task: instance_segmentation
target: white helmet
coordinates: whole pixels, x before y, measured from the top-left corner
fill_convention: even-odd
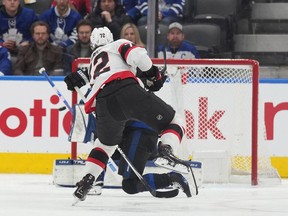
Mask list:
[[[90,39],[91,48],[94,50],[97,47],[108,44],[109,43],[113,42],[113,35],[110,30],[106,27],[101,27],[99,28],[94,28],[91,34]]]

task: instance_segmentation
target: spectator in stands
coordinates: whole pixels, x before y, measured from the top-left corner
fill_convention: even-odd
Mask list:
[[[120,32],[123,25],[127,23],[131,23],[132,22],[131,18],[127,15],[126,15],[124,10],[122,6],[118,4],[117,0],[97,0],[97,5],[95,9],[92,13],[88,15],[87,19],[88,19],[92,22],[93,26],[94,27],[105,26],[109,28],[113,35],[115,41],[116,40],[120,38]]]
[[[7,75],[11,75],[12,73],[12,66],[10,58],[10,54],[7,48],[0,46],[0,76]]]
[[[74,44],[68,47],[67,50],[65,57],[65,62],[67,66],[67,69],[65,69],[66,73],[72,72],[71,71],[72,62],[76,59],[80,57],[83,57],[90,58],[91,55],[93,51],[92,50],[90,46],[90,36],[93,29],[93,27],[90,21],[86,19],[81,19],[83,20],[79,21],[76,27],[78,37],[78,41]]]
[[[17,55],[17,50],[19,46],[24,45],[28,43],[28,41],[32,40],[31,35],[29,30],[33,22],[34,22],[38,19],[35,12],[31,9],[25,8],[20,6],[20,0],[3,0],[2,4],[4,4],[0,6],[0,45],[6,47],[10,51],[11,55]]]
[[[146,47],[145,46],[145,45],[142,41],[140,35],[140,34],[136,25],[132,23],[128,23],[124,25],[121,30],[121,38],[127,39],[128,40],[132,42],[138,46]]]
[[[69,4],[71,8],[76,10],[80,13],[83,18],[88,14],[92,12],[92,4],[91,0],[70,0]],[[52,6],[56,6],[57,3],[56,0],[53,0],[52,5]]]
[[[31,33],[34,41],[28,45],[22,46],[19,50],[15,66],[14,75],[39,75],[39,69],[44,67],[50,75],[64,75],[62,66],[63,64],[63,49],[57,46],[50,43],[49,40],[49,32],[50,34],[49,26],[46,22],[42,21],[37,21],[31,25]]]
[[[130,17],[135,24],[137,24],[138,19],[142,16],[141,15],[140,11],[137,6],[138,4],[138,0],[118,0],[118,3],[123,6],[124,9],[127,15],[130,16]]]
[[[163,58],[163,52],[166,52],[166,58],[183,59],[191,59],[200,58],[199,52],[198,51],[194,45],[189,42],[184,40],[185,38],[183,31],[183,27],[180,23],[176,22],[169,24],[169,29],[167,35],[167,43],[165,44],[160,45],[158,49],[158,58]]]
[[[70,8],[69,5],[69,0],[56,0],[56,6],[49,9],[40,14],[39,19],[44,21],[48,23],[50,27],[51,32],[50,35],[50,39],[53,43],[54,44],[62,47],[66,49],[69,46],[75,43],[77,39],[76,25],[82,18],[80,14],[76,11]]]
[[[158,2],[158,22],[161,24],[168,25],[172,23],[173,22],[182,22],[183,18],[183,8],[185,4],[185,0],[163,0]],[[136,6],[139,10],[141,14],[141,18],[138,20],[137,24],[138,26],[143,25],[147,25],[148,5],[148,0],[140,0],[140,3]]]

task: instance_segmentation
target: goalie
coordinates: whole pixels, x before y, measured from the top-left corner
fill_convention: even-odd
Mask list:
[[[139,68],[142,74],[141,78],[144,82],[144,86],[150,90],[155,91],[159,90],[163,85],[163,78],[157,67],[153,65],[144,48],[136,46],[128,40],[122,39],[113,42],[113,38],[112,34],[107,27],[93,29],[91,37],[91,45],[95,50],[92,55],[90,63],[89,74],[82,71],[78,71],[65,77],[65,81],[68,89],[73,91],[76,86],[80,88],[88,83],[92,84],[92,89],[87,98],[85,105],[85,110],[87,113],[96,112],[96,130],[98,139],[95,142],[96,147],[91,150],[86,162],[86,174],[81,181],[77,183],[77,188],[73,195],[81,201],[85,200],[87,194],[92,187],[94,181],[106,167],[108,160],[121,142],[124,147],[127,142],[129,146],[126,150],[126,152],[139,171],[142,173],[149,155],[155,149],[159,133],[163,144],[159,145],[160,152],[169,154],[174,150],[181,141],[184,132],[181,119],[176,114],[172,107],[167,104],[151,92],[147,92],[140,85],[139,81],[136,77],[136,72],[130,68]],[[189,198],[191,194],[188,183],[182,174],[172,172],[167,174],[148,174],[143,176],[150,185],[154,185],[155,189],[165,188],[168,186],[174,185],[182,189]],[[145,123],[146,128],[142,128],[141,136],[144,129],[154,134],[151,142],[144,141],[139,143],[132,156],[129,155],[129,147],[133,148],[127,140],[134,141],[135,132],[130,135],[125,134],[129,129],[127,125],[136,120]],[[135,178],[132,173],[127,174],[121,165],[119,169],[123,176],[122,189],[130,194],[133,194],[147,190],[140,180]]]

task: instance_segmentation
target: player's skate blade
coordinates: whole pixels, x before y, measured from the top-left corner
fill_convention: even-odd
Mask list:
[[[95,195],[100,196],[102,194],[102,190],[103,186],[104,186],[103,181],[102,182],[98,182],[94,183],[93,187],[91,189],[88,193],[87,195]]]
[[[76,197],[74,195],[74,201],[72,202],[72,206],[75,206],[80,200]]]

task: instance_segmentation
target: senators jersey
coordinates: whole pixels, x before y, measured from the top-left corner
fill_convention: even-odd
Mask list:
[[[133,78],[137,80],[136,75],[136,70],[137,66],[141,71],[146,71],[150,69],[152,65],[152,61],[149,57],[145,48],[137,46],[125,39],[120,39],[118,40],[103,46],[97,48],[92,54],[90,60],[90,66],[89,70],[90,78],[90,82],[92,89],[87,98],[85,105],[85,111],[89,113],[95,110],[96,106],[96,97],[99,91],[104,88],[106,84],[114,80],[119,79]]]

